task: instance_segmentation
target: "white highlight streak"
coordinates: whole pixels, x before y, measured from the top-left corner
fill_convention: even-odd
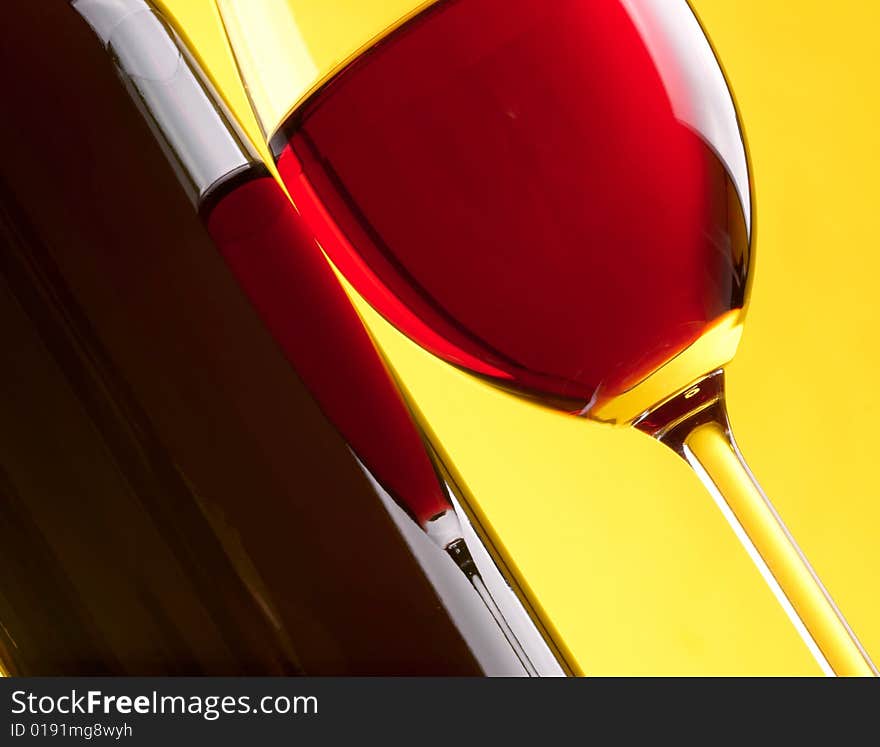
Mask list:
[[[714,501],[786,614],[825,676],[835,677],[833,670],[788,599],[767,565],[718,489],[689,447],[684,446],[685,457],[711,495]]]

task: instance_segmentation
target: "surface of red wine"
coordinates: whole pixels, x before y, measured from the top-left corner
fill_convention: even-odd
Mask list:
[[[315,399],[380,482],[421,525],[451,507],[408,410],[365,329],[310,232],[273,178],[259,175],[242,183],[238,174],[232,189],[213,204],[206,218],[208,230],[235,275],[272,334]]]
[[[715,319],[743,304],[749,256],[749,192],[745,158],[732,103],[707,42],[685,3],[610,0],[545,2],[541,0],[452,0],[441,2],[398,30],[343,70],[281,128],[273,143],[281,173],[297,205],[328,253],[366,298],[401,330],[444,359],[503,385],[575,411],[628,389],[698,338]]]
[[[0,122],[0,358],[0,662],[15,674],[479,674],[494,655],[513,657],[500,633],[486,649],[463,633],[459,623],[482,613],[480,603],[467,588],[460,597],[435,585],[438,575],[461,576],[443,553],[416,555],[348,446],[298,377],[231,274],[94,34],[68,4],[9,0],[0,29],[0,64],[8,110]]]

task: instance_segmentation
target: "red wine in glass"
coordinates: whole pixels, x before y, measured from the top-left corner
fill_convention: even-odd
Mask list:
[[[282,122],[263,122],[281,175],[295,204],[328,255],[359,292],[398,329],[447,362],[519,395],[601,421],[634,425],[665,442],[690,462],[714,495],[722,493],[786,611],[826,672],[871,674],[877,671],[746,468],[731,437],[724,406],[723,373],[739,339],[752,269],[752,209],[747,157],[731,93],[699,23],[684,0],[440,0],[396,29],[332,76]],[[229,30],[245,78],[272,62],[248,69],[241,61],[260,56],[238,27]]]
[[[737,185],[722,159],[725,142],[712,143],[692,124],[681,120],[647,42],[621,2],[506,3],[477,1],[442,3],[359,59],[289,119],[273,142],[281,173],[297,205],[321,232],[322,245],[376,308],[406,333],[448,361],[541,400],[587,414],[634,385],[700,337],[719,318],[744,305],[749,255],[746,175]]]
[[[115,58],[120,75],[176,170],[222,256],[293,368],[367,469],[440,548],[446,551],[470,581],[530,676],[539,673],[483,581],[464,539],[462,526],[409,412],[371,340],[310,231],[237,125],[184,43],[163,18],[142,0],[74,0],[73,6],[84,16]]]

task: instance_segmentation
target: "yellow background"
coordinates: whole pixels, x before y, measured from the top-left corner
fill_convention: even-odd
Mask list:
[[[875,244],[880,185],[876,177],[880,105],[876,90],[875,30],[880,27],[880,4],[854,0],[803,0],[796,4],[758,0],[696,0],[693,4],[721,58],[739,104],[752,156],[757,218],[757,268],[750,311],[740,352],[729,368],[730,411],[739,442],[760,481],[869,651],[880,659],[880,548],[874,537],[880,521],[873,428],[880,412],[872,391],[879,355],[876,344],[880,310],[876,285],[880,264]],[[684,463],[645,436],[547,412],[498,392],[431,358],[366,310],[369,324],[497,536],[587,674],[819,674],[818,668],[711,501]],[[319,70],[328,70],[416,4],[416,0],[290,0],[302,35]],[[190,38],[249,130],[257,132],[210,0],[167,0],[165,4]]]

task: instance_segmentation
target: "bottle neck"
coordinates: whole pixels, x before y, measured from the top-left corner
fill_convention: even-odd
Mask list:
[[[185,44],[161,15],[146,0],[74,0],[73,8],[88,22],[111,56],[125,85],[157,139],[191,201],[198,206],[215,185],[261,161],[220,96]]]

